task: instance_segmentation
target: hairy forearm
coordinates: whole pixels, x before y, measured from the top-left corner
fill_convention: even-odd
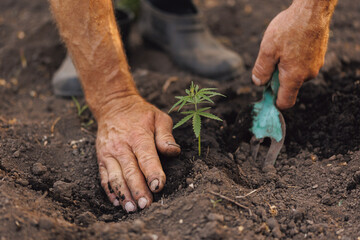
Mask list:
[[[82,83],[86,99],[96,118],[100,116],[104,108],[112,101],[137,94],[136,88],[131,76],[122,44],[115,20],[111,0],[79,0],[75,1],[71,0],[49,0],[51,4],[51,8],[59,29],[61,35],[67,46],[76,67]]]
[[[313,11],[317,16],[325,19],[329,21],[335,9],[336,3],[337,5],[338,0],[293,0],[293,4],[300,8],[299,9],[299,10],[304,9]]]

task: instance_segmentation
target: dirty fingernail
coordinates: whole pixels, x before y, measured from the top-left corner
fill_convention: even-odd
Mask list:
[[[153,190],[153,192],[159,189],[159,181],[160,180],[157,179],[153,180],[150,184],[150,188],[152,192]]]
[[[136,210],[135,206],[132,202],[128,202],[126,203],[124,209],[125,207],[126,212],[131,213],[129,212],[134,212]]]
[[[120,204],[119,200],[115,199],[117,200],[114,200],[113,205],[116,207],[120,205]]]
[[[180,148],[181,148],[180,145],[177,144],[172,142],[168,142],[166,143],[170,146],[174,146]]]
[[[138,206],[142,209],[144,209],[146,206],[148,202],[148,200],[144,197],[143,197],[139,199],[138,202]]]
[[[253,82],[257,85],[260,86],[261,84],[261,80],[253,74],[252,77]]]

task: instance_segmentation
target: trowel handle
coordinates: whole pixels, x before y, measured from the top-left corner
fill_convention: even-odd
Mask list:
[[[279,87],[280,87],[279,78],[279,71],[277,66],[276,65],[275,71],[273,73],[272,78],[270,82],[271,82],[271,87],[273,94],[275,98],[275,100],[276,100]]]

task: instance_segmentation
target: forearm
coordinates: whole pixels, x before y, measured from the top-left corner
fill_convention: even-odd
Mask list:
[[[336,3],[337,5],[338,0],[294,0],[292,5],[296,5],[300,11],[303,9],[312,11],[317,17],[321,17],[322,18],[326,21],[330,21],[332,15],[335,9]]]
[[[115,100],[138,94],[131,75],[113,13],[112,4],[111,0],[80,0],[76,1],[70,0],[50,0],[52,11],[57,23],[60,33],[66,44],[76,67],[81,80],[86,99],[96,118],[100,116],[108,105]]]

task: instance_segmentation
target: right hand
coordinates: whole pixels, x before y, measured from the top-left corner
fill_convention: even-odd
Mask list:
[[[121,205],[128,212],[134,212],[138,208],[143,209],[151,204],[153,199],[152,192],[156,193],[162,190],[166,181],[166,177],[160,162],[157,151],[167,156],[177,156],[180,152],[180,146],[177,145],[172,134],[172,119],[166,114],[147,102],[138,95],[133,95],[121,99],[110,102],[111,106],[106,107],[107,111],[98,115],[98,129],[96,145],[99,168],[101,179],[101,184],[111,202],[116,206]]]
[[[260,47],[260,51],[253,70],[253,82],[257,85],[264,85],[270,80],[276,65],[278,65],[280,86],[276,103],[279,109],[286,109],[292,107],[295,103],[298,92],[304,81],[315,78],[324,62],[325,55],[327,47],[329,32],[329,26],[331,14],[334,8],[333,0],[326,1],[317,4],[313,1],[299,0],[295,0],[292,5],[274,18],[269,25],[265,33]],[[325,4],[329,5],[327,8]]]

